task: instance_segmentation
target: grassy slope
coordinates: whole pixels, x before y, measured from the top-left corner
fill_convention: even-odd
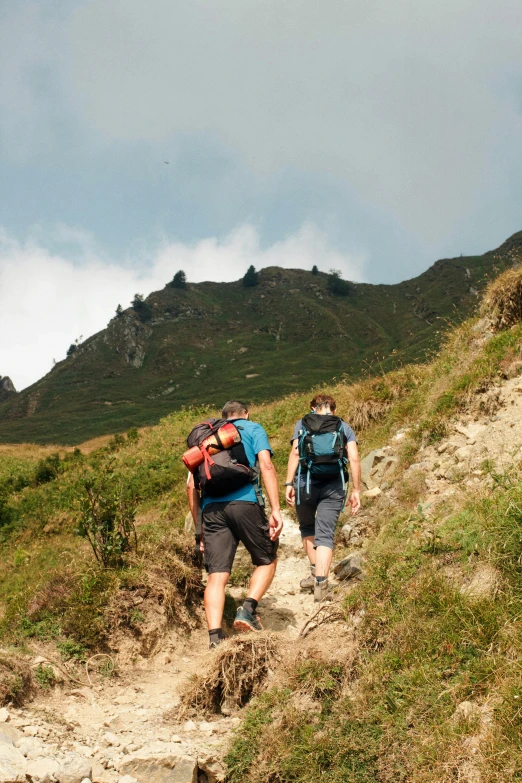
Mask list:
[[[430,535],[418,501],[420,487],[404,485],[400,509],[383,507],[376,540],[371,549],[367,579],[352,593],[345,607],[347,622],[359,612],[359,652],[355,667],[350,673],[322,659],[296,663],[283,686],[268,692],[252,705],[229,756],[231,780],[246,783],[273,781],[374,783],[378,781],[454,781],[480,728],[477,713],[458,720],[453,718],[457,704],[468,699],[487,707],[493,722],[481,741],[480,762],[483,782],[522,780],[519,746],[522,724],[517,700],[522,697],[522,679],[520,674],[522,575],[519,563],[522,497],[522,474],[515,464],[511,475],[495,477],[495,489],[469,496],[464,507],[450,509],[438,521],[436,535]],[[120,585],[140,583],[151,557],[161,566],[170,540],[173,549],[172,529],[181,528],[184,515],[184,472],[179,459],[189,425],[203,415],[204,409],[173,413],[158,426],[113,452],[121,476],[141,492],[140,520],[144,554],[129,571],[102,577],[73,531],[72,509],[82,473],[97,469],[111,455],[106,446],[84,458],[72,457],[63,463],[64,471],[53,483],[7,493],[13,521],[3,527],[0,596],[3,640],[24,644],[34,636],[93,646],[104,642],[105,606]],[[448,420],[477,397],[476,392],[497,380],[501,363],[521,355],[522,325],[501,333],[484,343],[477,341],[477,323],[471,320],[455,331],[433,363],[401,370],[351,386],[339,384],[332,388],[342,412],[358,426],[363,453],[380,444],[400,426],[412,426],[401,455],[404,468],[414,460],[419,443],[443,438]],[[267,429],[275,449],[278,471],[283,473],[291,425],[306,407],[308,396],[295,394],[277,403],[258,406],[253,414]],[[463,596],[443,573],[448,563],[466,573],[481,563],[492,564],[502,573],[502,589],[493,597],[478,600]],[[29,609],[49,581],[72,570],[78,576],[66,613],[50,605],[36,616]],[[0,458],[2,485],[21,473],[30,477],[39,453],[16,450]],[[322,706],[319,714],[296,709],[292,696],[297,692],[311,694]],[[343,688],[347,676],[355,685]],[[54,532],[42,533],[50,523]]]
[[[266,781],[382,783],[390,781],[442,783],[459,780],[503,783],[522,779],[522,764],[520,755],[522,680],[519,659],[522,652],[522,572],[520,554],[522,522],[522,465],[519,460],[508,475],[496,475],[492,465],[483,466],[493,477],[493,491],[486,485],[470,494],[461,506],[443,509],[436,520],[426,520],[419,502],[424,488],[414,480],[403,483],[400,508],[383,505],[377,523],[378,534],[370,549],[367,579],[350,595],[344,606],[347,623],[359,618],[357,660],[349,671],[321,655],[316,659],[295,662],[278,688],[268,691],[251,706],[228,757],[231,783],[262,783]],[[418,370],[415,386],[393,404],[385,418],[370,430],[368,446],[379,443],[400,424],[412,425],[411,436],[403,446],[402,463],[405,468],[414,459],[419,444],[443,438],[450,417],[471,405],[478,392],[499,378],[499,365],[522,354],[522,324],[478,347],[473,321],[456,331],[434,364]],[[448,573],[472,574],[482,566],[494,566],[501,575],[501,590],[482,599],[462,594]],[[321,713],[296,707],[303,693],[320,703]],[[403,381],[398,375],[386,378],[383,387],[390,391]],[[459,704],[469,701],[476,706],[467,714],[456,710]]]
[[[359,284],[345,297],[332,296],[326,291],[327,277],[298,270],[265,269],[258,287],[246,290],[240,283],[190,285],[185,292],[167,287],[148,298],[154,314],[150,324],[142,325],[131,310],[111,322],[108,329],[88,339],[76,354],[57,365],[44,379],[0,406],[0,441],[76,444],[90,437],[153,423],[187,403],[218,404],[232,395],[261,403],[338,377],[358,378],[368,371],[386,370],[405,362],[422,360],[438,344],[442,330],[466,317],[477,302],[471,288],[478,290],[511,259],[512,246],[481,256],[440,261],[419,277],[394,286]],[[146,353],[140,368],[129,365],[123,357],[136,351],[129,343],[134,340]],[[521,239],[515,235],[515,250]]]

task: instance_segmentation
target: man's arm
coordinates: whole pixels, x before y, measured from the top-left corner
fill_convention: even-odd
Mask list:
[[[194,483],[194,478],[191,473],[188,479],[186,488],[189,508],[193,518],[195,527],[197,530],[198,522],[198,514],[200,505],[199,498],[199,493],[196,489]]]
[[[271,513],[269,521],[270,529],[270,537],[273,541],[278,538],[283,528],[283,522],[280,510],[279,493],[277,475],[271,459],[271,455],[269,450],[262,450],[257,455],[260,470],[263,482],[271,507]]]
[[[293,506],[295,505],[295,488],[291,485],[295,477],[299,463],[298,443],[298,439],[292,440],[292,447],[289,455],[286,482],[286,501],[288,505]]]
[[[361,505],[360,501],[361,471],[360,462],[357,443],[354,441],[350,441],[347,446],[353,490],[349,499],[352,507],[352,514],[356,514]]]
[[[191,473],[188,479],[186,488],[189,507],[194,523],[196,534],[196,546],[199,538],[199,548],[202,553],[204,551],[203,528],[201,524],[201,530],[198,530],[199,526],[200,495],[194,484],[194,478]]]

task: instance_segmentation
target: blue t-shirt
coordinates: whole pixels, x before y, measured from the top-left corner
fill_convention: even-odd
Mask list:
[[[265,450],[272,452],[268,437],[263,427],[259,424],[246,419],[236,419],[232,420],[240,432],[242,441],[248,461],[251,467],[254,466],[259,452]],[[225,503],[233,501],[240,501],[257,503],[258,501],[255,488],[253,484],[249,483],[226,495],[217,497],[213,497],[209,495],[203,495],[200,506],[204,509],[206,505],[214,502]]]

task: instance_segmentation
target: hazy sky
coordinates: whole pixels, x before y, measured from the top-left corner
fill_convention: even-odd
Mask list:
[[[486,251],[522,227],[522,4],[515,0],[255,0],[8,0],[0,5],[0,375],[9,374],[19,389],[39,378],[81,333],[85,336],[105,326],[119,301],[126,307],[134,293],[158,289],[182,266],[191,281],[237,279],[250,263],[341,269],[347,278],[391,283],[419,274],[439,257]]]

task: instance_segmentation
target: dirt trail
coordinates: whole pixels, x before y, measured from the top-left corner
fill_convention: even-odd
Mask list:
[[[21,749],[29,760],[62,756],[67,752],[78,754],[92,766],[91,779],[94,783],[118,783],[122,766],[132,755],[165,757],[182,755],[199,760],[200,783],[213,782],[220,779],[220,753],[230,732],[239,722],[239,718],[232,716],[220,716],[211,721],[165,721],[165,715],[174,710],[191,676],[203,667],[212,653],[208,649],[208,636],[203,622],[200,628],[184,638],[174,631],[163,640],[160,652],[152,657],[138,659],[132,668],[122,669],[118,677],[90,687],[61,684],[48,695],[42,695],[28,707],[19,710],[11,709],[9,723],[22,732]],[[259,611],[264,628],[278,632],[287,638],[297,638],[300,629],[314,610],[313,594],[299,591],[299,581],[309,573],[297,525],[289,513],[284,512],[285,527],[281,537],[278,570],[272,586],[260,604]],[[230,587],[230,593],[237,599],[245,594],[244,588]]]

